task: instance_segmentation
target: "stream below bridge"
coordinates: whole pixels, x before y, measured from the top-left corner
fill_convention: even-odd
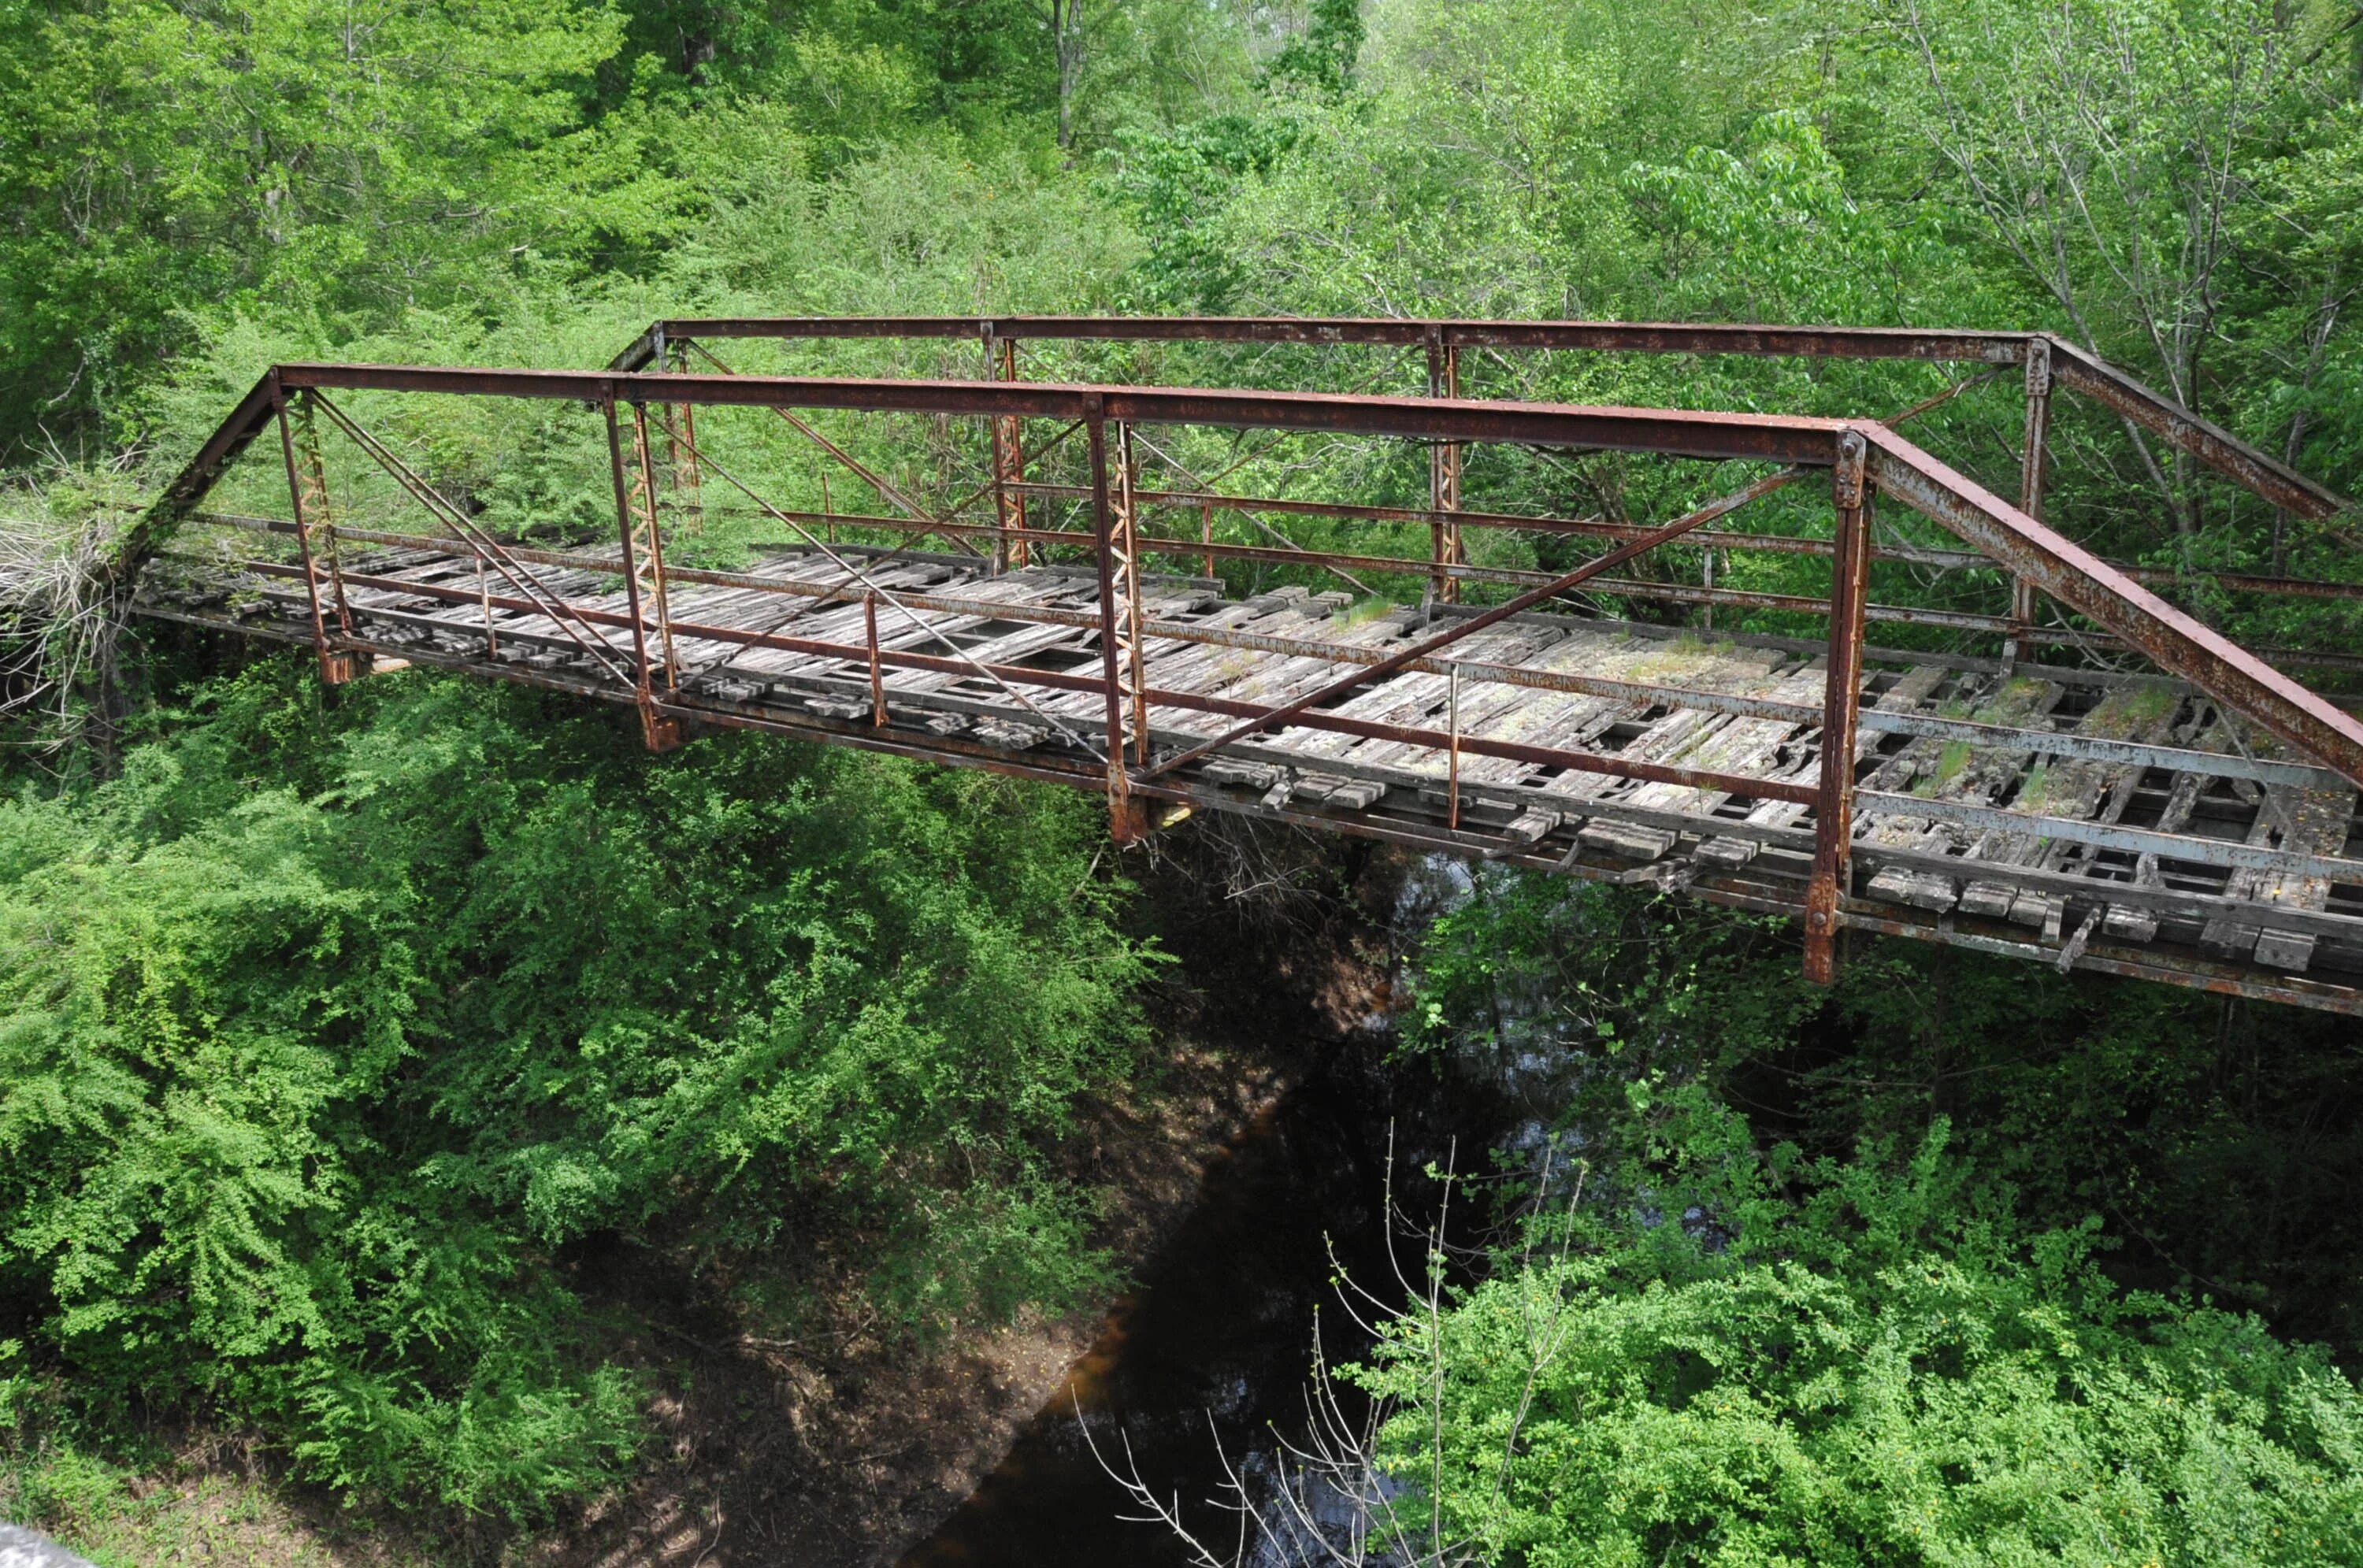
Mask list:
[[[1159,1498],[1178,1499],[1189,1529],[1226,1560],[1239,1541],[1240,1516],[1222,1506],[1234,1470],[1262,1500],[1270,1501],[1277,1441],[1304,1439],[1316,1326],[1332,1364],[1357,1359],[1370,1341],[1343,1308],[1335,1277],[1338,1268],[1393,1306],[1405,1299],[1398,1276],[1419,1277],[1422,1242],[1394,1227],[1392,1261],[1386,1208],[1391,1159],[1397,1209],[1425,1224],[1441,1191],[1419,1174],[1432,1162],[1468,1173],[1487,1171],[1492,1147],[1528,1143],[1539,1134],[1525,1072],[1402,1058],[1377,1034],[1325,1047],[1300,1083],[1254,1120],[1208,1168],[1195,1207],[1110,1313],[1097,1340],[973,1494],[902,1562],[901,1568],[1005,1568],[1120,1563],[1129,1568],[1179,1568],[1193,1557],[1169,1527],[1135,1518],[1141,1511],[1101,1463],[1126,1460]],[[1280,1554],[1248,1551],[1242,1562],[1277,1568]],[[1456,1210],[1473,1222],[1477,1205],[1459,1200]]]

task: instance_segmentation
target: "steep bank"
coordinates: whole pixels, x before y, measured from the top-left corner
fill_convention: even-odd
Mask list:
[[[658,1459],[627,1493],[605,1500],[574,1529],[533,1549],[525,1560],[566,1568],[636,1568],[692,1562],[891,1563],[935,1530],[1008,1456],[1041,1412],[1138,1312],[1137,1293],[1054,1320],[1029,1313],[1009,1328],[928,1348],[893,1340],[850,1313],[804,1343],[763,1340],[702,1315],[694,1284],[612,1258],[586,1262],[582,1284],[592,1297],[626,1305],[642,1321],[631,1348],[662,1375]],[[1388,959],[1384,922],[1400,868],[1384,860],[1292,859],[1297,897],[1233,899],[1193,840],[1177,837],[1128,870],[1145,884],[1141,920],[1179,960],[1153,999],[1159,1039],[1152,1074],[1092,1102],[1062,1151],[1062,1174],[1104,1194],[1096,1237],[1136,1279],[1152,1279],[1178,1245],[1186,1251],[1243,1144],[1268,1133],[1282,1100],[1309,1079],[1368,1078],[1385,1049],[1367,1025],[1387,1010]],[[1303,1341],[1292,1333],[1291,1373],[1302,1369]]]
[[[266,1564],[387,1568],[461,1561],[607,1565],[793,1562],[847,1565],[892,1561],[961,1504],[1108,1325],[1104,1297],[1060,1319],[1024,1313],[1013,1326],[926,1346],[890,1331],[850,1286],[861,1238],[835,1235],[788,1264],[801,1292],[793,1334],[738,1316],[739,1285],[689,1258],[605,1236],[575,1244],[560,1260],[614,1360],[640,1367],[652,1389],[655,1436],[635,1477],[559,1529],[522,1539],[491,1520],[422,1519],[341,1507],[323,1493],[291,1485],[268,1448],[204,1431],[158,1434],[176,1457],[81,1518],[68,1538],[108,1565],[192,1557]],[[1315,1068],[1363,1069],[1377,1053],[1363,1025],[1387,1010],[1386,911],[1393,871],[1366,856],[1347,866],[1307,845],[1285,846],[1278,875],[1297,891],[1281,899],[1206,862],[1191,829],[1122,868],[1144,884],[1135,918],[1176,956],[1149,999],[1158,1030],[1147,1073],[1085,1105],[1055,1155],[1061,1175],[1103,1195],[1093,1237],[1132,1277],[1152,1268],[1197,1207],[1209,1166]]]

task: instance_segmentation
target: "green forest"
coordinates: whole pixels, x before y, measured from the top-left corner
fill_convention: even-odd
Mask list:
[[[1283,972],[1291,942],[1367,941],[1386,858],[1342,841],[1263,845],[1279,892],[1212,892],[1228,841],[1202,820],[1154,853],[1114,846],[1103,801],[1048,785],[732,731],[652,756],[625,712],[419,669],[328,690],[307,654],[104,615],[72,596],[126,568],[140,513],[268,365],[292,359],[596,368],[658,317],[740,315],[1269,315],[1825,323],[2052,330],[2342,492],[2363,491],[2362,11],[2316,0],[0,0],[0,1512],[111,1565],[159,1562],[193,1473],[293,1512],[267,1562],[561,1562],[588,1519],[664,1466],[673,1354],[718,1331],[788,1344],[853,1333],[915,1359],[1105,1303],[1136,1275],[1091,1150],[1108,1105],[1169,1094],[1176,999],[1218,988],[1210,948]],[[2363,1563],[2363,1034],[2348,1018],[1901,942],[1859,943],[1834,990],[1804,983],[1792,926],[1662,893],[1483,866],[1401,941],[1385,1069],[1408,1082],[1541,1055],[1559,1076],[1551,1167],[1461,1145],[1452,1198],[1484,1220],[1352,1356],[1310,1375],[1382,1412],[1364,1458],[1392,1499],[1367,1561],[1514,1566]],[[2293,519],[2092,411],[2062,417],[2051,519],[2078,539],[2169,572],[2268,571],[2363,583],[2359,525]],[[1493,392],[1582,403],[1864,414],[1945,390],[1929,365],[1630,357],[1490,367]],[[607,460],[525,413],[494,430],[420,413],[404,434],[487,486],[485,523],[528,532]],[[1472,506],[1514,495],[1648,521],[1714,493],[1667,468],[1504,456],[1470,470]],[[1042,378],[1358,384],[1370,366],[1338,356],[1251,361],[1123,346],[1045,346]],[[2189,600],[2243,636],[2363,646],[2352,600],[2235,604],[2192,576]],[[2008,382],[1930,416],[1951,447],[2010,469],[2018,414]],[[975,374],[963,343],[847,349],[840,372]],[[722,565],[760,532],[720,526],[697,547]],[[791,1561],[722,1535],[713,1563]],[[1496,563],[1565,568],[1549,539]]]

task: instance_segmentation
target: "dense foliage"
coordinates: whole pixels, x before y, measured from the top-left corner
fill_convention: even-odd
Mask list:
[[[1947,1157],[1941,1120],[1905,1169],[1892,1172],[1879,1154],[1799,1168],[1786,1145],[1759,1164],[1743,1136],[1711,1183],[1730,1208],[1675,1179],[1652,1196],[1692,1207],[1693,1234],[1672,1239],[1600,1223],[1598,1250],[1514,1256],[1438,1318],[1400,1318],[1356,1381],[1399,1404],[1381,1439],[1382,1464],[1409,1486],[1397,1509],[1413,1541],[1445,1543],[1437,1558],[1553,1565],[2035,1562],[2090,1564],[2343,1564],[2363,1553],[2363,1397],[2317,1353],[2278,1342],[2257,1320],[2121,1290],[2092,1262],[2098,1225],[2027,1232],[2004,1204],[1978,1202],[1963,1163]],[[1712,1142],[1712,1116],[1688,1140],[1692,1156]]]
[[[77,800],[20,796],[0,812],[0,1275],[11,1318],[9,1401],[19,1418],[51,1394],[86,1416],[208,1406],[277,1435],[307,1473],[347,1486],[527,1512],[593,1484],[636,1445],[638,1390],[599,1351],[565,1280],[567,1249],[610,1233],[714,1262],[810,1249],[858,1226],[878,1299],[915,1331],[1063,1298],[1100,1277],[1075,1196],[1040,1176],[1028,1142],[1058,1131],[1077,1091],[1125,1062],[1142,956],[1108,925],[1110,887],[1092,874],[1093,814],[1069,796],[758,739],[715,741],[658,766],[613,716],[449,680],[390,679],[323,713],[311,683],[278,661],[205,689],[165,741],[134,750],[122,778]]]
[[[1834,997],[1802,985],[1779,924],[1622,891],[1486,871],[1435,925],[1420,957],[1415,1044],[1520,1065],[1541,1147],[1505,1166],[1508,1231],[1482,1281],[1393,1321],[1375,1360],[1349,1375],[1393,1407],[1378,1462],[1407,1488],[1406,1535],[1437,1560],[1545,1562],[2338,1562],[2357,1560],[2363,1398],[2324,1350],[2276,1340],[2260,1313],[2358,1356],[2355,1291],[2363,1249],[2346,1196],[2362,1174],[2351,1029],[2317,1018],[1914,947],[1860,951]]]
[[[270,361],[296,357],[597,365],[660,314],[1117,310],[1819,320],[2056,329],[2349,492],[2363,487],[2363,331],[2348,310],[2363,245],[2363,31],[2331,0],[0,0],[0,464],[42,537],[108,536]],[[295,669],[168,637],[123,653],[137,743],[117,757],[9,749],[0,813],[0,1409],[22,1499],[39,1464],[190,1414],[252,1430],[347,1492],[536,1518],[631,1463],[642,1396],[570,1281],[582,1256],[627,1244],[727,1284],[748,1312],[800,1313],[794,1261],[843,1252],[871,1308],[915,1334],[1068,1299],[1103,1276],[1079,1194],[1045,1173],[1076,1096],[1126,1064],[1147,949],[1125,936],[1089,806],[1006,784],[738,737],[651,762],[610,716],[407,674],[324,700]],[[1384,1458],[1458,1549],[1514,1562],[2354,1561],[2361,1458],[2353,1385],[2297,1341],[2363,1347],[2355,1036],[2321,1020],[1931,951],[1861,950],[1834,999],[1802,988],[1779,930],[1688,905],[1483,871],[1420,953],[1412,1043],[1492,1056],[1590,1164],[1574,1230],[1502,1248],[1488,1280],[1398,1331],[1364,1375],[1405,1403]],[[2153,564],[2357,574],[2351,525],[2293,523],[2087,407],[2060,403],[2049,514],[2082,540]],[[605,436],[572,410],[353,401],[492,528],[575,540],[605,526]],[[1931,365],[1471,356],[1471,389],[1566,399],[1858,414],[1907,407],[1951,384]],[[1731,484],[1701,466],[1506,448],[1470,454],[1467,502],[1654,519]],[[1036,345],[1034,373],[1418,388],[1421,367],[1339,355]],[[1307,436],[1251,456],[1191,433],[1175,456],[1266,491],[1419,503],[1425,456]],[[1913,429],[1969,472],[2014,489],[2020,403],[2007,381],[1970,389]],[[2231,600],[2193,578],[2169,591],[2242,635],[2353,644],[2352,604]],[[838,434],[940,502],[961,455],[917,423],[879,418]],[[791,436],[715,418],[778,504],[823,502]],[[829,360],[834,370],[973,374],[974,347],[878,343]],[[1976,583],[1882,565],[1878,598],[1972,608]],[[1816,592],[1818,564],[1793,554],[1728,563],[1725,586]],[[684,558],[722,561],[777,528],[719,506]],[[1423,554],[1426,534],[1303,520],[1299,540]],[[1490,536],[1481,565],[1562,565],[1567,539]],[[1804,487],[1754,514],[1768,533],[1825,525]],[[234,472],[224,504],[283,504],[283,481]],[[330,452],[338,503],[371,516],[365,475]],[[1636,569],[1696,576],[1681,549]]]

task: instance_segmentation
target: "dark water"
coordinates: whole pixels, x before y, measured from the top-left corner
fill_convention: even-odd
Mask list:
[[[1332,1278],[1331,1249],[1356,1280],[1395,1298],[1385,1206],[1392,1138],[1397,1203],[1419,1217],[1432,1213],[1438,1191],[1417,1175],[1430,1159],[1476,1168],[1503,1121],[1497,1104],[1419,1066],[1388,1066],[1384,1046],[1337,1045],[1321,1069],[1257,1121],[1211,1168],[1193,1212],[1110,1316],[1103,1334],[998,1467],[940,1529],[903,1560],[903,1568],[1001,1568],[1004,1565],[1118,1564],[1151,1568],[1188,1562],[1188,1552],[1164,1526],[1122,1519],[1135,1507],[1093,1456],[1078,1411],[1103,1455],[1121,1463],[1126,1445],[1139,1476],[1162,1497],[1179,1496],[1192,1527],[1208,1545],[1236,1543],[1238,1518],[1212,1504],[1225,1490],[1224,1455],[1267,1474],[1275,1434],[1303,1432],[1316,1320],[1332,1362],[1359,1355],[1368,1342],[1343,1312]],[[1405,1274],[1418,1277],[1420,1242],[1396,1237]]]

